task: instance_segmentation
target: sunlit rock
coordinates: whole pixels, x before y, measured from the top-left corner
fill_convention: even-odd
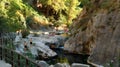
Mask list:
[[[40,66],[41,67],[49,67],[49,63],[48,65],[45,61],[41,61],[37,62]]]
[[[35,46],[37,50],[41,51],[43,54],[47,54],[47,56],[52,57],[52,56],[56,56],[57,55],[56,52],[53,51],[47,46],[43,43],[41,42],[35,42]]]
[[[77,63],[73,63],[71,67],[91,67],[89,65]]]
[[[82,13],[81,13],[72,25],[70,29],[71,31],[71,36],[65,44],[65,47],[64,47],[67,51],[76,53],[89,54],[90,56],[88,60],[91,62],[101,65],[106,65],[104,66],[109,67],[109,65],[111,65],[115,67],[119,67],[120,63],[120,18],[120,10],[119,5],[120,7],[120,1],[118,0],[114,1],[116,0],[106,1],[108,0],[91,0],[89,4],[84,6]],[[113,62],[110,61],[113,60]],[[91,7],[89,6],[90,5],[91,5]]]
[[[0,67],[12,67],[12,66],[4,61],[0,60]]]

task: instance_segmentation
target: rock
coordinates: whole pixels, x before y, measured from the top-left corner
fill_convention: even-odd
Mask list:
[[[49,67],[54,67],[54,65],[50,65]]]
[[[106,65],[104,66],[109,67],[108,64],[112,64],[115,67],[119,67],[120,63],[119,61],[120,57],[120,18],[120,8],[117,6],[120,6],[120,1],[118,0],[117,1],[113,0],[109,1],[103,0],[96,1],[98,0],[93,0],[89,1],[92,6],[92,8],[88,7],[90,6],[85,5],[82,11],[82,12],[74,22],[71,27],[71,37],[66,41],[64,49],[70,52],[74,52],[78,53],[87,54],[91,55],[88,60],[94,63],[101,65]],[[114,7],[113,5],[114,3]],[[107,5],[104,5],[105,4]],[[111,62],[112,61],[114,62]]]
[[[0,67],[12,67],[12,66],[4,61],[0,60]]]
[[[73,63],[72,66],[73,67],[91,67],[89,65],[77,63]]]
[[[40,36],[36,37],[30,36],[31,34],[27,37],[30,38],[34,39],[33,40],[33,42],[40,42],[44,43],[49,46],[51,45],[49,44],[55,44],[55,47],[58,48],[60,46],[58,45],[64,44],[65,40],[65,37],[58,35],[51,36],[47,35],[43,35],[41,34]]]
[[[53,66],[55,67],[63,67],[63,65],[59,63],[58,63]]]
[[[20,42],[22,38],[22,34],[20,33],[18,34],[17,34],[14,41],[15,43]]]
[[[63,66],[65,67],[69,67],[71,66],[67,63],[63,63]]]
[[[104,66],[93,63],[89,62],[87,63],[94,67],[104,67]]]
[[[30,50],[32,54],[32,55],[37,56],[38,56],[38,52],[35,46],[32,46],[30,49]]]
[[[45,61],[39,61],[38,64],[42,67],[49,67],[49,63],[48,65]]]
[[[58,63],[53,66],[55,67],[70,67],[70,65],[66,63]]]
[[[49,32],[44,32],[45,35],[49,35]]]
[[[97,64],[102,64],[106,66],[106,67],[110,67],[106,64],[111,64],[111,60],[113,60],[112,65],[116,67],[119,67],[120,49],[120,29],[119,31],[120,27],[120,25],[119,21],[120,23],[119,17],[120,19],[120,15],[117,14],[120,14],[120,10],[119,13],[115,11],[108,14],[107,13],[103,13],[102,11],[100,12],[96,15],[97,18],[95,19],[94,17],[93,21],[95,22],[92,24],[96,26],[94,27],[99,27],[95,30],[98,31],[96,35],[95,43],[93,43],[97,46],[91,51],[93,51],[90,57],[89,56],[89,61],[90,61]],[[94,20],[99,20],[97,19],[104,19],[101,21],[96,21]],[[104,25],[104,27],[100,27],[103,25]],[[108,19],[111,18],[111,21]]]
[[[43,43],[41,42],[35,42],[35,46],[37,50],[42,52],[43,54],[47,54],[48,57],[52,57],[57,55],[57,53],[52,50],[47,46]]]

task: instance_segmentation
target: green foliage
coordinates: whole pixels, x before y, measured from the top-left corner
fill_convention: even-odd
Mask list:
[[[11,50],[15,49],[15,47],[12,42],[13,41],[9,41],[6,45],[6,47],[9,49],[13,49]]]
[[[39,34],[35,33],[34,32],[34,37],[39,37]]]
[[[108,9],[110,8],[115,5],[113,3],[113,2],[108,0],[105,0],[101,3],[100,8]],[[111,5],[112,3],[112,6]]]
[[[23,29],[27,28],[26,25],[27,27],[26,22],[26,18],[30,16],[40,16],[37,11],[34,10],[31,6],[26,3],[22,3],[24,2],[21,0],[1,0],[0,3],[0,9],[1,7],[0,12],[0,17],[1,19],[0,20],[1,24],[0,22],[1,26],[0,24],[0,30],[13,31],[15,31],[19,29]]]
[[[24,37],[25,39],[27,35],[28,36],[30,34],[29,30],[26,29],[21,31],[23,39]]]
[[[79,7],[80,2],[77,0],[40,0],[38,1],[44,5],[48,5],[51,6],[54,10],[54,11],[58,13],[60,17],[58,18],[60,19],[56,20],[53,18],[52,17],[52,22],[56,25],[66,24],[69,25],[71,24],[73,19],[77,17],[77,16],[80,12],[80,11],[83,9]]]
[[[12,1],[6,0],[2,0],[0,3],[0,7],[3,9],[0,9],[0,17],[2,17],[2,19],[0,19],[2,25],[0,26],[1,28],[0,29],[3,30],[10,31],[14,31],[19,28],[23,28],[23,27],[20,22],[19,20],[19,16],[18,18],[16,14],[15,15],[16,10],[20,9],[16,3],[18,2],[14,2],[17,0],[10,0]],[[14,10],[14,8],[15,8],[15,9]],[[5,26],[2,26],[3,25]]]
[[[81,3],[77,0],[67,0],[66,4],[67,6],[66,12],[67,14],[67,25],[70,25],[71,24],[73,19],[77,17],[77,16],[80,12],[82,9],[79,7],[77,6]]]
[[[31,59],[34,60],[35,60],[34,54],[33,56],[32,54],[29,49],[25,54],[24,52],[24,56],[26,56]]]
[[[89,6],[90,4],[90,0],[79,0],[81,1],[81,5],[84,6]]]
[[[4,17],[2,16],[0,17],[0,29],[2,29],[1,31],[6,29],[7,27],[6,27],[7,23],[3,23],[7,21],[7,18]],[[4,27],[4,28],[3,27]],[[3,28],[3,29],[2,28]]]
[[[57,59],[57,63],[69,63],[67,58],[65,57],[61,57]]]
[[[54,23],[55,25],[68,24],[68,25],[71,24],[73,19],[76,18],[79,13],[81,9],[78,5],[81,3],[77,0],[35,0],[37,1],[41,3],[42,3],[42,5],[46,6],[44,7],[48,6],[53,9],[53,14],[56,14],[51,16],[50,16],[46,18],[44,15],[39,12],[39,13],[30,6],[31,5],[27,3],[31,1],[27,0],[0,0],[0,19],[1,17],[0,22],[0,30],[13,31],[15,31],[19,29],[23,29],[27,28],[28,25],[26,24],[31,23],[36,23],[36,21],[32,18],[37,17],[37,22],[44,22],[42,23],[46,22],[47,23],[48,21]],[[57,17],[58,15],[58,19],[56,19]],[[50,9],[49,11],[51,11]],[[52,16],[52,20],[51,18]]]
[[[65,3],[66,0],[39,0],[39,2],[45,5],[50,5],[54,10],[58,12],[58,11],[66,9],[66,4],[65,6],[66,1]],[[62,7],[61,8],[61,6],[62,6]]]

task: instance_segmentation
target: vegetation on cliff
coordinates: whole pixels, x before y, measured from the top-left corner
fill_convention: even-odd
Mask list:
[[[51,0],[25,0],[27,1],[21,0],[1,0],[0,3],[0,23],[1,21],[0,26],[0,30],[9,31],[15,31],[19,29],[23,29],[32,27],[34,29],[38,28],[38,30],[41,25],[47,25],[51,23],[55,25],[66,24],[71,24],[73,19],[76,18],[77,15],[80,11],[81,10],[79,6],[77,6],[81,3],[77,0],[73,1],[74,0],[55,0],[57,1]],[[40,5],[41,3],[41,7]],[[47,10],[47,14],[46,12]]]

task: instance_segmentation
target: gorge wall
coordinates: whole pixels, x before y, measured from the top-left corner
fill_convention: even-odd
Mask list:
[[[82,12],[78,17],[78,18],[75,19],[73,24],[72,25],[70,31],[71,29],[71,36],[66,42],[64,46],[67,51],[69,52],[81,54],[89,54],[90,56],[88,60],[89,61],[97,64],[101,64],[108,67],[111,65],[113,65],[115,67],[120,67],[120,0],[88,0],[87,4],[84,4],[84,6]]]

